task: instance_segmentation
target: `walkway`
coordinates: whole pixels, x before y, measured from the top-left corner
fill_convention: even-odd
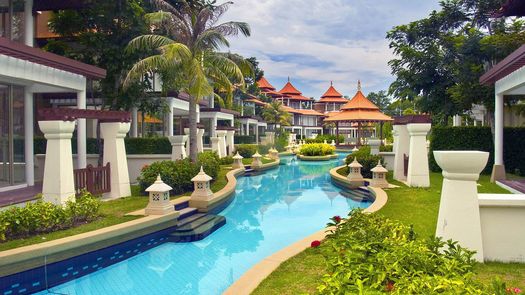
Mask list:
[[[525,179],[521,179],[519,180],[503,180],[497,181],[500,183],[520,193],[525,193]]]
[[[38,193],[39,195],[42,191],[42,183],[36,183],[35,185],[19,189],[11,190],[10,191],[0,192],[0,207],[3,207],[15,204],[24,203],[33,200]]]

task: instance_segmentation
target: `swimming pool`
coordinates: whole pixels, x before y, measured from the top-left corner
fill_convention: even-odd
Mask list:
[[[283,161],[288,163],[260,175],[238,178],[236,196],[231,204],[219,214],[226,217],[226,225],[201,241],[186,243],[161,243],[157,246],[130,258],[82,277],[54,287],[40,293],[81,294],[220,294],[246,271],[265,257],[323,228],[329,218],[335,215],[345,216],[353,208],[364,208],[369,206],[370,202],[358,202],[342,196],[339,188],[332,184],[328,172],[332,168],[340,164],[341,159],[322,162],[306,162],[296,161],[289,157],[283,157]]]

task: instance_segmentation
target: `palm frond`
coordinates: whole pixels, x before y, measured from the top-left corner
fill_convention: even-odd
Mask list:
[[[125,79],[123,85],[126,89],[132,82],[141,78],[147,73],[158,71],[162,71],[164,69],[168,67],[169,63],[164,56],[160,55],[152,55],[141,60],[134,64],[132,68],[129,71]]]
[[[216,54],[224,56],[229,59],[236,63],[237,65],[241,70],[244,76],[253,76],[255,73],[254,69],[253,64],[246,59],[242,56],[238,54],[229,52],[223,53],[218,52],[220,53],[216,53]]]
[[[249,24],[245,22],[238,22],[230,21],[210,28],[211,30],[215,30],[219,32],[225,36],[238,36],[239,34],[240,33],[248,38],[251,34],[251,30]]]
[[[159,48],[167,60],[171,60],[182,61],[184,62],[192,58],[192,54],[189,48],[185,45],[181,43],[172,43],[163,46]]]
[[[244,85],[244,76],[241,70],[237,64],[231,60],[219,54],[215,54],[214,52],[210,52],[207,54],[205,54],[205,63],[207,66],[214,67],[218,69],[231,79],[234,83],[239,84],[243,87]]]
[[[227,12],[229,8],[233,3],[232,1],[228,1],[226,2],[221,4],[213,7],[213,11],[212,9],[213,14],[208,18],[208,22],[207,22],[210,26],[214,24]]]
[[[229,47],[229,43],[225,37],[220,32],[213,30],[206,30],[200,34],[195,41],[194,47],[203,50],[210,49],[217,50],[221,48],[222,46]]]
[[[143,35],[135,38],[130,41],[127,46],[125,50],[128,52],[133,52],[149,50],[154,50],[166,45],[176,43],[172,39],[159,35],[149,34],[151,35]]]

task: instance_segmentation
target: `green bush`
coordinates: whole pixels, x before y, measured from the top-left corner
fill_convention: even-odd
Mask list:
[[[202,165],[205,172],[214,179],[216,179],[219,173],[220,167],[219,159],[216,153],[208,152],[198,154],[198,161],[196,164],[191,162],[189,158],[175,161],[168,160],[155,162],[142,168],[141,173],[138,179],[141,190],[143,191],[153,183],[159,174],[165,183],[173,188],[170,193],[175,195],[191,191],[193,190],[193,184],[190,180],[199,172],[201,165]]]
[[[83,192],[80,196],[77,197],[75,202],[68,201],[64,207],[40,200],[28,203],[23,207],[12,207],[4,211],[0,212],[0,241],[3,241],[26,237],[38,234],[46,233],[68,228],[84,223],[94,221],[100,216],[99,209],[101,204],[99,200],[87,192]]]
[[[510,127],[504,129],[504,159],[505,167],[507,172],[514,173],[525,177],[525,153],[523,152],[523,148],[525,145],[525,128],[516,128]]]
[[[393,145],[381,145],[380,148],[380,152],[392,152],[393,150]]]
[[[436,126],[432,128],[430,138],[429,161],[429,167],[431,171],[437,172],[441,171],[434,158],[433,151],[438,150],[473,150],[486,151],[491,153],[486,167],[483,172],[486,173],[490,173],[494,161],[493,158],[493,152],[494,146],[491,131],[489,127],[448,127]]]
[[[242,157],[247,158],[251,158],[253,154],[255,154],[257,151],[257,147],[259,147],[255,144],[237,144],[239,145],[235,145],[235,152],[240,154]]]
[[[329,144],[333,141],[331,140],[336,140],[336,135],[324,134],[318,134],[316,138],[313,139],[309,138],[305,139],[305,142],[308,143],[324,143],[325,139],[328,144]],[[339,135],[339,141],[336,141],[336,143],[343,143],[344,141],[344,137],[343,135]]]
[[[239,144],[253,144],[256,142],[256,138],[255,135],[237,135],[235,136],[234,137],[234,142],[238,143]]]
[[[307,156],[320,156],[331,155],[335,153],[335,147],[330,145],[331,144],[317,143],[308,143],[310,144],[305,144],[301,146],[299,153],[302,155]]]
[[[282,152],[286,150],[286,146],[288,146],[289,132],[283,131],[276,135],[275,144],[275,148],[280,152]]]
[[[404,225],[397,221],[393,221],[376,214],[366,214],[359,210],[355,210],[350,213],[351,217],[341,223],[333,218],[336,227],[322,243],[319,250],[325,259],[327,269],[318,288],[320,294],[373,294],[387,292],[399,294],[482,294],[481,284],[473,279],[473,270],[475,263],[473,256],[474,252],[461,247],[456,242],[450,241],[444,242],[436,238],[424,239],[418,239],[412,228]]]
[[[227,157],[220,158],[220,165],[229,165],[233,164],[234,160],[232,156],[225,156]]]
[[[170,141],[167,137],[151,137],[147,138],[125,138],[126,153],[129,154],[171,154],[172,148]]]
[[[358,151],[352,153],[347,156],[345,162],[347,164],[351,163],[355,157],[359,163],[363,166],[361,170],[361,174],[362,174],[364,178],[372,178],[372,174],[371,170],[378,164],[379,160],[382,160],[382,166],[386,166],[381,156],[377,155],[371,155],[371,150],[369,146],[361,146]]]

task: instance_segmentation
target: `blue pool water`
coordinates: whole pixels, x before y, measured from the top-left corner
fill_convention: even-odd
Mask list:
[[[288,164],[260,175],[239,178],[236,189],[236,196],[231,204],[219,214],[226,216],[227,224],[203,240],[190,243],[165,243],[128,259],[85,276],[54,287],[41,293],[84,294],[220,294],[246,271],[265,257],[323,228],[331,216],[338,215],[344,216],[353,208],[367,208],[371,203],[353,201],[342,196],[339,188],[331,183],[328,171],[339,164],[341,159],[324,162],[299,162],[289,157],[284,159]]]

